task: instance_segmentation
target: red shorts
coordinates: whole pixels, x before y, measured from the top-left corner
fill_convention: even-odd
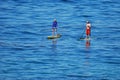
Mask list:
[[[90,29],[86,29],[86,35],[90,35]]]

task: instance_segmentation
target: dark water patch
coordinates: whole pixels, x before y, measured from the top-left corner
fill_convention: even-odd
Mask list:
[[[73,0],[59,0],[65,3],[72,3],[72,4],[77,2]]]
[[[13,0],[14,2],[21,3],[28,3],[30,1],[22,0]]]
[[[23,26],[27,28],[33,27],[32,26],[32,24],[24,23],[23,23],[19,26]]]
[[[8,16],[2,16],[1,15],[0,20],[10,19],[12,17]]]
[[[108,79],[103,79],[105,78],[101,79],[102,80],[110,80]]]
[[[103,55],[99,55],[100,59],[101,57],[100,62],[105,63],[111,65],[119,65],[120,64],[119,59],[119,55],[118,57],[115,53],[116,57],[114,56],[115,57],[110,56],[110,52],[109,54]]]
[[[48,64],[46,62],[40,61],[25,61],[25,63],[29,63],[36,64]]]
[[[119,53],[120,47],[120,46],[118,46],[110,48],[112,49],[116,52]]]
[[[120,65],[120,62],[116,61],[118,62],[110,61],[105,61],[104,63],[117,65]]]
[[[120,11],[118,10],[116,10],[114,11],[116,15],[120,13]],[[118,15],[118,17],[119,17],[119,16]]]
[[[111,59],[113,59],[118,60],[120,56],[119,56],[115,54],[113,54],[117,56],[113,56],[109,55],[112,53],[107,53],[109,54],[101,55],[99,53],[99,57],[110,60]]]
[[[9,60],[5,60],[3,61],[2,59],[1,63],[4,64],[5,64],[5,67],[10,67],[9,64],[10,65],[14,66],[12,65],[16,66],[20,64],[19,63],[15,61]],[[5,59],[5,58],[4,57],[4,59]],[[8,57],[8,59],[9,59],[9,58]],[[6,64],[7,64],[7,65],[6,65]]]
[[[13,10],[13,8],[9,7],[0,7],[0,10],[5,11],[9,11]]]
[[[104,4],[112,4],[119,3],[119,1],[115,0],[114,1],[108,0],[104,1],[101,1],[103,5]]]
[[[0,42],[0,46],[5,47],[5,48],[8,47],[19,47],[20,45],[13,42]]]
[[[4,29],[5,28],[14,30],[16,27],[17,26],[11,25],[5,25]],[[4,25],[3,24],[3,26],[4,26]]]
[[[22,37],[20,38],[16,38],[16,40],[20,40],[27,41],[36,40],[36,38],[27,37],[25,38],[26,37]]]
[[[81,15],[82,17],[89,18],[93,16],[90,15]]]
[[[21,31],[22,34],[34,35],[40,35],[38,33],[27,31]]]
[[[9,31],[7,32],[6,32],[1,33],[5,36],[15,36],[17,34],[15,32]]]
[[[3,48],[8,50],[12,50],[19,51],[17,50],[21,51],[28,50],[28,49],[32,49],[33,47],[36,48],[32,45],[33,46],[29,45],[31,46],[27,45],[23,45],[22,43],[13,43],[15,42],[7,43],[4,42],[0,43],[1,50]]]
[[[70,77],[73,78],[71,77],[82,78],[90,78],[92,76],[84,75],[67,75],[65,76]]]
[[[10,49],[18,51],[21,51],[26,50],[22,47],[12,47],[14,48],[10,48]]]

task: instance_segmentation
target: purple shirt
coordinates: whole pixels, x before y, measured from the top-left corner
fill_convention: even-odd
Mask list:
[[[57,21],[54,21],[52,27],[53,28],[57,28]]]

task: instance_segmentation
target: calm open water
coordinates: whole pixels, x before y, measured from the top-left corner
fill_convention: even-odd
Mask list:
[[[0,80],[120,80],[120,0],[0,0]],[[51,28],[52,22],[55,17],[58,22],[59,27],[58,29],[58,33],[62,34],[62,38],[51,40],[46,40],[47,36],[51,35]],[[89,41],[83,40],[79,40],[80,37],[85,37],[85,33],[83,33],[87,19],[91,22],[92,26],[91,40]]]

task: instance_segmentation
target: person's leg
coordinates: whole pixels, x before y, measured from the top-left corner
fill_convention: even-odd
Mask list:
[[[88,40],[90,37],[90,35],[88,35]]]
[[[89,35],[87,35],[87,40],[89,37]]]
[[[52,36],[56,35],[55,34],[55,30],[56,29],[52,28]]]
[[[55,35],[57,35],[57,28],[55,28]]]

